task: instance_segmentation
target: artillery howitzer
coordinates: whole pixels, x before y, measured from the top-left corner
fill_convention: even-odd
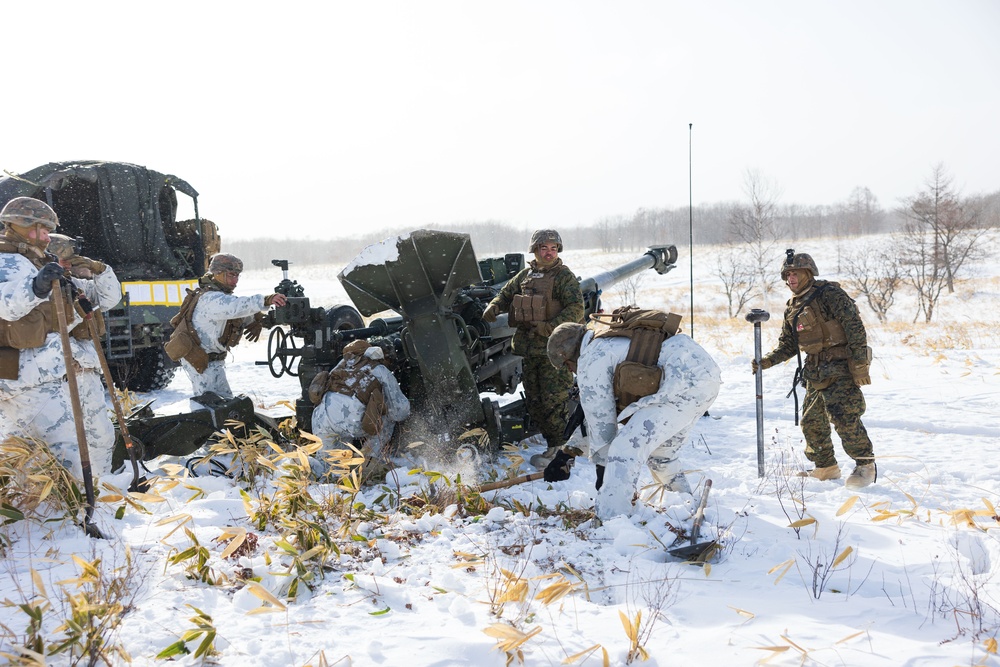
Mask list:
[[[287,260],[272,260],[283,272],[283,279],[276,289],[290,298],[287,305],[269,312],[269,325],[288,325],[288,332],[277,326],[269,335],[267,364],[275,378],[285,373],[298,375],[303,395],[295,402],[298,426],[311,431],[312,405],[306,394],[315,373],[332,368],[341,358],[344,344],[361,337],[382,348],[388,364],[411,403],[411,417],[397,429],[397,439],[443,441],[457,451],[475,445],[460,441],[462,434],[479,427],[487,433],[490,450],[497,450],[502,442],[518,442],[536,431],[528,421],[521,399],[501,404],[492,397],[480,394],[514,394],[521,380],[521,358],[510,351],[514,331],[503,314],[492,324],[482,320],[482,313],[499,289],[526,264],[523,253],[477,261],[468,234],[420,230],[367,247],[338,277],[357,309],[341,305],[328,310],[310,307],[301,285],[288,279]],[[675,267],[677,252],[674,246],[654,246],[637,259],[612,270],[581,280],[587,318],[599,309],[602,290],[649,268],[662,275]],[[371,320],[366,328],[360,318],[393,310],[395,315]]]
[[[468,234],[421,230],[368,247],[338,276],[355,306],[337,305],[329,309],[312,307],[303,287],[288,277],[288,260],[272,260],[284,275],[275,290],[287,296],[287,305],[268,311],[266,322],[270,329],[266,364],[274,377],[298,376],[302,393],[295,403],[298,427],[311,432],[312,403],[308,398],[308,386],[318,372],[331,369],[340,361],[345,344],[361,338],[384,349],[386,362],[411,402],[411,417],[397,428],[397,441],[443,441],[445,455],[471,451],[479,444],[460,437],[471,429],[483,428],[490,451],[498,450],[502,442],[517,442],[535,433],[520,398],[501,404],[492,395],[513,395],[521,381],[521,357],[512,354],[511,343],[515,331],[502,313],[493,324],[482,321],[482,312],[503,285],[525,266],[524,254],[516,253],[477,261]],[[233,421],[276,429],[273,418],[254,412],[252,402],[243,395],[226,401],[208,394],[199,400],[206,409],[179,415],[155,416],[147,405],[129,421],[129,429],[144,461],[163,455],[185,456],[194,452],[217,431]],[[612,270],[581,280],[586,316],[599,311],[602,290],[650,268],[662,275],[674,268],[677,257],[675,246],[654,246],[638,258]],[[388,311],[396,314],[370,320],[366,327],[362,318]],[[118,445],[114,463],[122,464],[126,452]]]

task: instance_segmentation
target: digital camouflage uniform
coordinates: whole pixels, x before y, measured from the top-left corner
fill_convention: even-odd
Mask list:
[[[860,466],[873,461],[873,445],[861,420],[866,408],[864,396],[852,376],[846,358],[828,358],[825,350],[819,354],[807,354],[803,363],[802,377],[807,382],[800,425],[806,442],[805,456],[819,469],[837,465],[831,435],[831,423],[836,430],[846,453]],[[846,336],[847,353],[860,362],[867,359],[867,335],[855,302],[837,283],[810,279],[810,283],[787,302],[777,347],[761,359],[764,368],[795,358],[799,351],[797,334],[793,331],[793,321],[805,302],[807,308],[817,308],[824,319],[839,322]],[[804,325],[800,314],[798,325],[800,332]]]
[[[549,448],[561,447],[565,442],[563,435],[568,418],[567,405],[574,380],[572,372],[564,368],[555,369],[548,359],[546,349],[547,340],[553,329],[560,324],[570,322],[582,322],[584,318],[583,296],[578,278],[563,263],[560,258],[550,267],[542,267],[534,260],[508,282],[490,304],[503,312],[510,311],[515,295],[524,293],[524,286],[535,276],[554,272],[552,296],[562,307],[555,316],[540,324],[519,323],[512,341],[512,352],[522,357],[523,385],[528,415],[544,437]]]

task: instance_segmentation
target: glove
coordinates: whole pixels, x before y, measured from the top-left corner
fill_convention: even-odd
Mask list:
[[[765,357],[761,359],[759,366],[760,370],[766,370],[772,366],[772,362]],[[758,363],[756,359],[751,360],[752,372],[755,376],[758,371]]]
[[[253,321],[245,327],[244,334],[245,339],[251,342],[256,342],[259,340],[263,327],[263,314],[258,313],[254,315]]]
[[[544,481],[549,482],[554,482],[566,480],[570,478],[570,470],[575,457],[569,453],[564,449],[560,449],[556,454],[552,461],[544,468],[543,477]]]
[[[276,293],[270,295],[266,297],[264,303],[266,308],[272,305],[279,307],[286,305],[287,299],[285,295],[280,293]]]
[[[52,282],[65,275],[63,267],[57,262],[50,262],[42,267],[34,278],[32,284],[32,289],[36,297],[40,299],[46,298],[51,293],[52,287]]]
[[[482,315],[482,320],[488,323],[491,323],[495,322],[499,313],[499,309],[496,305],[490,304],[484,311]]]
[[[551,324],[547,322],[535,323],[534,328],[536,334],[542,337],[547,338],[551,335],[555,327]]]
[[[71,270],[71,274],[77,277],[89,278],[90,276],[85,274],[88,270],[91,274],[101,274],[106,269],[106,265],[102,262],[83,256],[75,256],[69,259]],[[77,275],[77,272],[83,273],[84,275]]]
[[[603,485],[605,469],[605,466],[601,465],[596,465],[596,480],[595,489],[599,491]]]

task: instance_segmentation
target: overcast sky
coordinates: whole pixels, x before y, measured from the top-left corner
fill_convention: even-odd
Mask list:
[[[474,2],[50,2],[3,3],[4,123],[0,168],[18,173],[52,160],[101,159],[132,162],[182,177],[200,191],[200,213],[220,224],[225,237],[333,237],[377,228],[494,219],[527,228],[572,226],[646,207],[688,207],[690,137],[693,157],[693,203],[741,200],[746,170],[755,169],[780,189],[782,203],[829,204],[845,200],[855,186],[868,186],[887,209],[917,191],[935,164],[943,162],[965,194],[995,192],[1000,185],[1000,2],[985,0],[648,2],[534,1]]]

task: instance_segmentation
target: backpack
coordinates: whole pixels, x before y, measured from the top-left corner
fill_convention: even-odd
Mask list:
[[[614,310],[611,315],[595,314],[591,316],[595,321],[608,325],[607,329],[596,332],[593,338],[626,337],[631,341],[626,359],[615,368],[613,386],[618,412],[640,398],[653,394],[658,390],[662,376],[662,370],[657,363],[663,341],[677,333],[682,317],[676,314],[657,310],[626,306]]]

